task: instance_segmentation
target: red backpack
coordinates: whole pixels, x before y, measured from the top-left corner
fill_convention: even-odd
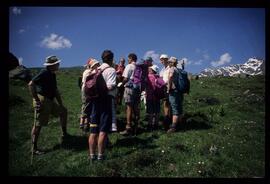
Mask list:
[[[106,82],[104,79],[102,75],[102,72],[108,68],[110,67],[106,67],[106,68],[102,70],[98,69],[97,68],[95,73],[92,73],[91,71],[90,75],[87,76],[84,89],[85,94],[87,99],[92,99],[107,95],[108,91],[107,84],[106,86]]]

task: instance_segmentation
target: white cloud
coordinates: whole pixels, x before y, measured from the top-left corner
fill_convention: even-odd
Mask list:
[[[19,62],[19,65],[22,65],[23,58],[21,57],[18,58]]]
[[[198,48],[196,48],[195,51],[196,53],[200,53],[202,51]]]
[[[21,9],[17,8],[18,7],[13,7],[12,10],[13,14],[18,15],[22,14],[21,13]]]
[[[196,62],[194,62],[194,65],[202,65],[202,61],[204,60],[200,60]]]
[[[49,28],[49,25],[47,24],[46,23],[45,28]]]
[[[51,49],[56,49],[71,48],[72,44],[67,38],[64,38],[64,36],[58,36],[57,34],[53,33],[49,36],[44,38],[41,43],[40,46],[43,47]]]
[[[24,33],[25,31],[25,29],[21,29],[17,32],[20,34]]]
[[[146,59],[146,57],[152,57],[153,61],[157,63],[159,63],[159,54],[155,53],[155,51],[151,50],[149,51],[148,51],[145,53],[143,58]]]
[[[203,54],[203,59],[206,60],[207,60],[211,57],[206,53]]]
[[[229,53],[224,53],[226,54],[221,55],[219,61],[213,61],[212,60],[211,65],[215,67],[223,65],[227,63],[230,63],[232,58]]]

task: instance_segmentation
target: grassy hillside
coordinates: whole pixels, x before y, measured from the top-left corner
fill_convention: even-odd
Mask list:
[[[68,131],[72,136],[69,147],[61,148],[59,142],[61,130],[58,119],[51,119],[50,124],[42,129],[39,141],[39,146],[48,151],[45,155],[34,157],[33,166],[30,165],[31,131],[33,119],[32,101],[25,82],[13,80],[9,81],[9,173],[13,176],[95,176],[148,177],[263,177],[265,173],[265,130],[264,126],[265,120],[265,105],[264,96],[265,85],[263,76],[245,78],[205,78],[191,81],[191,94],[185,97],[184,105],[186,121],[182,130],[174,134],[167,134],[161,127],[155,132],[146,132],[146,123],[144,110],[141,104],[141,117],[140,132],[138,136],[124,137],[117,133],[109,134],[113,147],[106,151],[107,159],[102,162],[89,163],[87,159],[88,149],[87,136],[81,134],[79,129],[80,99],[80,92],[77,82],[81,69],[65,69],[58,72],[58,85],[63,97],[63,101],[68,110]],[[125,110],[124,106],[118,108],[121,113],[116,116],[120,123],[125,122]],[[39,71],[35,68],[34,72]]]

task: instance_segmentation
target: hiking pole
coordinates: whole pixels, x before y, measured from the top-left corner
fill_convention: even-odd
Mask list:
[[[35,136],[36,126],[37,112],[40,107],[38,106],[34,108],[34,123],[33,128],[31,132],[31,166],[33,162],[34,152],[34,140]],[[33,134],[32,136],[32,131],[34,131]]]
[[[32,130],[31,133],[31,166],[33,162],[34,150],[34,141],[33,138],[34,140],[34,136],[33,134],[32,136]],[[35,130],[36,121],[37,113],[35,108],[34,111],[34,122],[33,129]],[[34,131],[33,133],[34,135]]]

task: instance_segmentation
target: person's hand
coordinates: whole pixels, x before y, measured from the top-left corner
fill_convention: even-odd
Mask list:
[[[41,106],[41,103],[39,99],[37,99],[39,100],[35,99],[35,105],[36,103],[35,108],[36,110],[40,110]]]

